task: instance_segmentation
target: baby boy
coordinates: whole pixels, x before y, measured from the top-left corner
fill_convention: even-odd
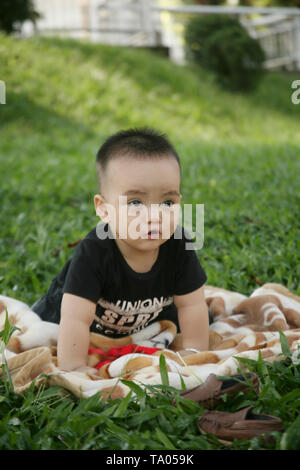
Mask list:
[[[149,127],[120,131],[108,138],[99,149],[96,160],[98,177],[99,193],[94,196],[95,211],[101,222],[86,235],[76,248],[72,257],[54,279],[47,293],[31,307],[44,320],[59,323],[58,350],[58,365],[60,369],[92,372],[87,366],[88,349],[91,331],[113,338],[121,338],[140,331],[156,321],[166,319],[173,321],[182,335],[183,355],[188,351],[207,350],[209,339],[209,317],[204,295],[204,284],[207,278],[194,250],[185,248],[191,241],[187,232],[178,223],[180,204],[181,169],[179,156],[166,136]]]

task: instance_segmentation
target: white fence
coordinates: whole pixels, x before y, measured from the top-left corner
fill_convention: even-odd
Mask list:
[[[160,12],[156,12],[152,9],[151,3],[147,0],[34,0],[35,9],[44,16],[37,21],[35,29],[29,21],[24,25],[23,34],[51,34],[68,35],[79,38],[85,38],[114,45],[153,46],[162,43],[161,34]]]
[[[296,15],[286,15],[275,13],[265,18],[258,19],[251,22],[241,20],[242,24],[248,29],[251,36],[258,39],[262,46],[266,54],[265,68],[273,68],[284,67],[290,70],[300,70],[300,16]]]
[[[191,15],[200,14],[225,14],[236,15],[252,36],[259,40],[266,54],[265,67],[271,69],[283,67],[289,70],[300,70],[300,9],[294,8],[274,8],[215,6],[188,5],[172,7],[162,6],[159,0],[34,0],[35,8],[43,15],[43,19],[38,20],[35,28],[28,22],[24,24],[21,35],[42,34],[56,34],[89,39],[96,42],[101,42],[114,45],[123,45],[155,47],[160,46],[167,47],[171,59],[178,63],[185,63],[185,47],[183,35],[186,22]]]

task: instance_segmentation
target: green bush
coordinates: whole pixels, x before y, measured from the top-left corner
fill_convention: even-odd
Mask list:
[[[263,71],[262,65],[265,58],[264,52],[258,41],[249,36],[248,32],[240,23],[236,18],[225,15],[205,15],[192,18],[188,23],[185,30],[185,38],[188,57],[203,67],[210,69],[215,73],[220,84],[229,89],[234,90],[249,90],[255,88],[262,75]]]

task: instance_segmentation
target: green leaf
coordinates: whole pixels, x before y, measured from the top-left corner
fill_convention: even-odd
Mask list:
[[[128,381],[124,379],[119,380],[124,384],[128,386],[137,396],[138,398],[143,399],[146,397],[146,393],[140,386],[135,383],[131,381]]]
[[[255,371],[257,363],[257,361],[252,359],[235,356],[232,356],[237,360],[242,364],[243,364],[251,371]]]
[[[113,417],[118,417],[122,416],[125,412],[128,406],[130,399],[132,395],[132,390],[130,390],[130,391],[125,398],[122,399],[120,404],[117,409],[113,415]]]
[[[0,330],[0,336],[5,345],[7,345],[10,338],[13,333],[17,330],[21,331],[20,328],[19,328],[15,326],[11,326],[8,319],[8,312],[6,307],[6,314],[5,319],[4,328],[1,332]]]
[[[186,390],[186,385],[182,376],[181,377],[181,373],[180,376],[181,386],[182,390]]]
[[[130,418],[129,424],[130,422],[130,427],[135,427],[145,422],[149,422],[148,423],[161,413],[161,409],[149,409],[149,408],[137,414]]]
[[[280,449],[283,450],[300,450],[300,414],[292,424],[291,424],[283,435],[280,442]]]
[[[6,374],[8,383],[8,387],[9,391],[13,392],[15,390],[14,389],[11,377],[9,371],[6,358],[5,355],[5,347],[8,343],[10,338],[14,331],[19,330],[20,330],[20,328],[13,326],[10,325],[8,318],[8,311],[6,307],[5,312],[5,319],[4,328],[0,333],[0,349],[2,357],[2,374],[4,378]],[[5,386],[7,387],[6,383]]]
[[[283,354],[287,356],[291,356],[291,354],[290,347],[286,336],[281,330],[277,330],[279,331],[281,347],[282,351]]]
[[[162,354],[161,353],[159,360],[160,373],[161,375],[162,384],[165,385],[169,386],[169,380],[167,366],[165,356]]]
[[[120,435],[120,433],[123,439],[125,434],[125,436],[128,436],[128,430],[123,428],[122,428],[111,421],[109,421],[108,420],[107,425],[108,430],[117,435]]]
[[[101,412],[102,415],[107,417],[111,416],[115,412],[118,407],[118,405],[117,404],[113,404],[113,405],[108,408],[107,408]]]
[[[200,408],[201,410],[201,405],[197,402],[193,401],[193,400],[178,396],[178,404],[183,405],[184,405],[184,409],[188,409],[194,412],[199,412]]]
[[[260,349],[258,352],[257,367],[258,375],[261,376],[267,377],[269,376],[267,367],[265,362],[262,358],[262,354]]]
[[[5,355],[3,359],[2,357],[2,364],[3,378],[6,375],[8,382],[9,386],[9,390],[10,392],[14,392],[14,388],[13,384],[8,367],[7,362],[5,357]]]
[[[281,406],[291,401],[292,402],[294,407],[296,408],[298,402],[298,409],[300,406],[300,389],[298,388],[297,388],[286,394],[280,399],[280,406]]]
[[[155,433],[158,440],[162,442],[166,448],[172,450],[176,450],[176,448],[170,440],[163,432],[160,428],[157,428]]]

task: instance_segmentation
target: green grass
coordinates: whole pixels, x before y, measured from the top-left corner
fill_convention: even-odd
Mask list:
[[[249,440],[236,440],[229,446],[222,443],[213,435],[201,435],[197,427],[197,420],[205,410],[202,406],[195,402],[180,397],[179,391],[167,385],[147,386],[143,388],[124,380],[136,393],[135,397],[129,394],[126,398],[104,401],[99,392],[88,399],[80,399],[58,387],[52,387],[35,389],[33,384],[22,396],[6,391],[5,382],[0,385],[0,450],[157,450],[216,450],[228,448],[238,450],[299,450],[300,366],[292,363],[288,354],[285,359],[271,364],[261,360],[256,361],[245,360],[248,369],[258,374],[260,383],[260,392],[257,396],[250,386],[248,393],[240,392],[229,399],[226,394],[216,409],[233,412],[250,405],[254,406],[257,413],[269,413],[283,419],[284,432],[272,432],[273,440],[266,443],[262,435]]]
[[[122,128],[150,125],[166,132],[180,155],[182,163],[182,203],[205,204],[204,247],[197,253],[208,277],[208,284],[222,287],[249,295],[260,283],[279,282],[299,295],[300,251],[299,195],[300,107],[291,103],[292,81],[299,78],[298,74],[266,73],[257,90],[249,94],[229,93],[217,87],[213,75],[192,64],[181,67],[149,51],[92,44],[82,41],[52,38],[14,39],[0,34],[0,79],[6,82],[6,105],[0,105],[0,199],[1,203],[0,238],[0,288],[2,294],[14,297],[31,305],[43,294],[72,252],[66,244],[84,236],[98,221],[93,206],[93,196],[97,191],[95,155],[105,138]],[[102,403],[98,397],[82,402],[53,388],[37,393],[31,389],[24,397],[0,392],[1,412],[0,448],[104,448],[109,449],[220,448],[220,444],[211,442],[196,431],[196,418],[203,410],[191,403],[189,410],[172,407],[167,390],[159,389],[157,396],[144,398],[145,411],[131,396],[126,409],[117,412],[120,402]],[[280,415],[285,421],[285,429],[297,424],[299,409],[299,367],[265,364],[266,382],[260,397],[237,397],[237,401],[224,403],[225,409],[237,407],[245,400],[252,400],[262,411]],[[262,445],[259,440],[235,444],[234,448],[257,448]],[[83,426],[83,416],[90,421],[90,428]],[[282,382],[282,375],[286,369],[289,376]],[[282,435],[273,446],[279,448]]]

